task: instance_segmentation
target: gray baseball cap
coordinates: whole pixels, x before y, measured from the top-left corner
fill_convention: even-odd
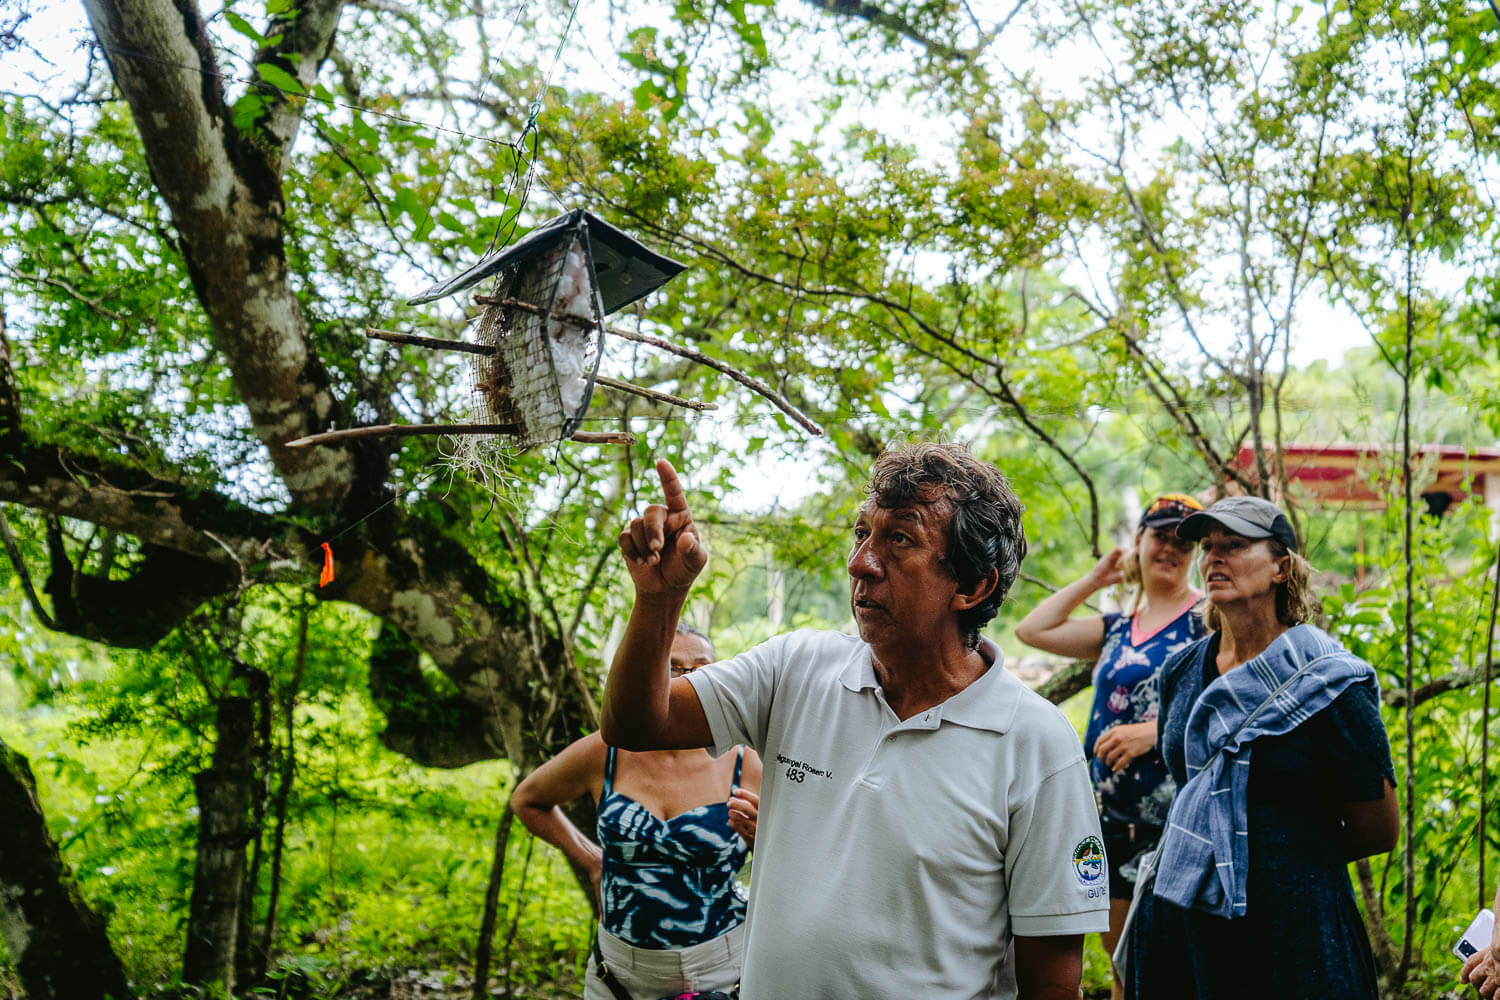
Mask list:
[[[1216,526],[1240,536],[1253,539],[1273,538],[1292,551],[1298,551],[1297,537],[1288,518],[1276,505],[1267,500],[1252,496],[1234,496],[1221,499],[1206,510],[1188,515],[1177,527],[1176,532],[1179,537],[1195,541],[1200,539]]]

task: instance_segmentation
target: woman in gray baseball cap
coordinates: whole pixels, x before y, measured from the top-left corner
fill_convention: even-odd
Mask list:
[[[1374,670],[1308,621],[1317,606],[1308,586],[1310,571],[1288,517],[1275,504],[1257,497],[1230,497],[1184,519],[1176,531],[1185,539],[1200,541],[1208,636],[1162,666],[1158,746],[1179,787],[1154,864],[1143,864],[1134,911],[1118,956],[1124,960],[1127,998],[1195,997],[1216,1000],[1293,997],[1379,998],[1375,964],[1347,873],[1348,861],[1393,849],[1400,833],[1394,778]]]

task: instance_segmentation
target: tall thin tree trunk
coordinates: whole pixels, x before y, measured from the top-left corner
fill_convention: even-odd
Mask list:
[[[228,993],[234,989],[235,957],[242,884],[245,876],[248,815],[251,793],[254,716],[252,699],[241,696],[226,696],[220,700],[218,711],[218,742],[211,767],[194,776],[200,814],[195,872],[191,896],[183,970],[183,981],[193,985],[220,983]]]
[[[1414,691],[1414,627],[1413,496],[1411,436],[1411,387],[1414,328],[1415,323],[1413,295],[1414,248],[1408,231],[1406,246],[1406,268],[1404,350],[1402,377],[1402,476],[1404,495],[1404,521],[1403,536],[1405,571],[1404,583],[1403,660],[1404,687],[1409,692]],[[1405,842],[1403,855],[1404,899],[1404,930],[1402,952],[1394,987],[1404,983],[1411,964],[1416,922],[1415,849],[1415,768],[1414,699],[1408,697],[1404,712],[1404,814]],[[1409,226],[1410,207],[1408,203],[1403,213],[1403,228]],[[1408,155],[1408,198],[1410,198],[1410,155]]]
[[[483,914],[479,930],[475,960],[475,971],[472,989],[472,1000],[484,1000],[488,995],[489,972],[493,951],[493,939],[498,916],[498,901],[503,880],[507,846],[515,815],[508,799],[497,827],[491,870],[486,890]]]
[[[269,779],[272,713],[270,703],[270,678],[265,672],[235,659],[235,675],[244,679],[254,707],[254,737],[252,750],[251,799],[251,820],[248,835],[251,854],[248,873],[242,881],[235,952],[235,981],[243,987],[255,983],[259,977],[254,936],[254,902],[258,887],[264,850],[263,837]]]
[[[296,769],[294,711],[306,662],[308,630],[308,610],[306,606],[301,609],[296,660],[291,680],[281,699],[281,712],[285,743],[284,753],[280,764],[278,785],[273,805],[275,820],[271,846],[271,867],[264,927],[256,954],[255,965],[257,978],[263,978],[267,972],[274,941],[279,901],[285,833],[290,794]]]
[[[517,893],[517,904],[515,913],[508,931],[503,953],[505,972],[505,989],[507,997],[512,994],[511,980],[513,967],[512,956],[512,948],[523,912],[526,898],[526,887],[537,838],[532,837],[527,839],[527,847]]]
[[[84,902],[48,830],[35,791],[35,783],[26,760],[0,741],[0,870],[0,930],[29,1000],[133,1000],[134,995],[107,937],[104,921]]]
[[[1372,867],[1369,858],[1361,858],[1356,863],[1356,867],[1361,897],[1365,907],[1366,921],[1378,972],[1382,978],[1389,979],[1395,970],[1396,962],[1394,944],[1384,921],[1385,914],[1380,893],[1374,884]]]
[[[1485,854],[1486,848],[1488,785],[1489,730],[1491,717],[1491,688],[1494,648],[1494,636],[1497,619],[1497,611],[1500,607],[1500,543],[1497,543],[1496,559],[1493,568],[1495,580],[1492,586],[1492,601],[1486,636],[1486,643],[1483,697],[1483,708],[1481,716],[1481,746],[1479,798],[1477,825],[1478,855],[1478,905],[1481,909],[1487,906],[1491,898],[1487,892]]]

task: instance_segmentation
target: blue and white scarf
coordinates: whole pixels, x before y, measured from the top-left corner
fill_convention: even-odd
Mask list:
[[[1162,841],[1154,894],[1185,908],[1193,908],[1227,918],[1245,915],[1248,865],[1247,790],[1252,741],[1261,736],[1286,734],[1326,707],[1353,684],[1365,683],[1378,690],[1374,669],[1315,626],[1302,624],[1287,630],[1258,656],[1209,683],[1192,707],[1185,730],[1185,760],[1188,779],[1173,801]]]

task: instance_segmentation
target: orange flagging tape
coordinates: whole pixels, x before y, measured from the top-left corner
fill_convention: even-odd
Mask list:
[[[334,581],[334,562],[333,555],[330,544],[326,542],[321,545],[324,555],[324,561],[319,581],[319,586],[323,587]]]

